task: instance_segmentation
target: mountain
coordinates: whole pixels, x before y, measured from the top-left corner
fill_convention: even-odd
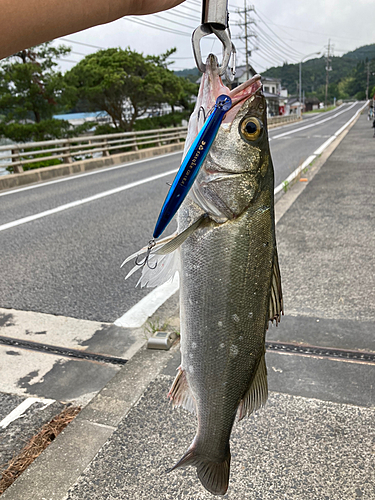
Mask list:
[[[328,97],[330,101],[335,97],[339,99],[353,98],[364,99],[365,97],[367,73],[367,62],[370,62],[370,70],[369,89],[375,88],[375,44],[370,44],[356,49],[341,56],[335,56],[331,58],[331,71],[329,71],[329,88]],[[324,100],[326,77],[326,62],[323,55],[319,58],[312,59],[302,63],[302,88],[308,96],[317,96],[319,99]],[[280,78],[283,86],[287,88],[290,94],[296,94],[298,91],[299,73],[299,64],[285,64],[282,66],[270,68],[262,74],[266,76]]]
[[[180,77],[184,77],[190,80],[191,82],[196,83],[197,80],[201,75],[200,71],[195,67],[195,68],[174,71],[174,74]]]

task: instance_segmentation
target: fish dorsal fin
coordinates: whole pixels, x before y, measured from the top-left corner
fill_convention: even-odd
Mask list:
[[[203,215],[199,217],[196,221],[183,231],[161,247],[158,247],[153,253],[156,255],[164,255],[170,253],[174,251],[181,246],[184,241],[195,231],[199,228],[202,227],[210,222],[210,220],[207,214],[203,214]]]
[[[180,367],[178,369],[178,373],[169,391],[168,396],[174,408],[181,406],[192,413],[196,415],[196,405],[195,400],[191,393],[186,376],[185,371]]]
[[[249,415],[260,408],[266,403],[268,396],[267,370],[265,360],[265,354],[263,354],[260,361],[254,378],[248,390],[240,403],[238,410],[238,420],[242,420],[247,415]]]
[[[280,272],[278,260],[277,250],[275,249],[273,264],[273,269],[271,283],[271,289],[269,307],[269,320],[272,321],[276,320],[276,327],[280,321],[282,313],[284,315],[283,306],[283,302],[281,282]]]

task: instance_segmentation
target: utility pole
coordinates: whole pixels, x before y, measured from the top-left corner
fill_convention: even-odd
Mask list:
[[[366,102],[368,99],[369,89],[369,85],[370,69],[370,61],[368,61],[367,64],[367,74],[366,91]]]
[[[250,49],[249,46],[249,38],[256,38],[256,33],[247,26],[252,24],[256,24],[256,20],[250,17],[250,13],[255,11],[254,6],[247,6],[247,0],[244,0],[244,8],[242,11],[238,9],[238,13],[244,18],[244,22],[239,24],[239,26],[244,27],[245,54],[246,74],[247,81],[250,77],[250,69],[252,67],[249,61],[249,57],[251,57],[252,50],[258,49],[255,46]]]
[[[325,98],[325,107],[327,107],[328,94],[329,76],[329,71],[332,71],[331,62],[331,47],[330,40],[329,38],[328,45],[326,59],[326,79]]]

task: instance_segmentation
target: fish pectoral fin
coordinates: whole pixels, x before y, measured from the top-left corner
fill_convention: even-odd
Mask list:
[[[260,361],[254,378],[248,390],[240,403],[237,415],[240,422],[247,414],[248,416],[266,403],[268,396],[267,370],[265,360],[265,354],[263,354]]]
[[[276,327],[280,321],[282,313],[284,315],[283,306],[283,302],[280,271],[278,260],[277,250],[275,249],[274,259],[273,264],[273,268],[271,284],[271,289],[269,307],[269,321],[276,321]]]
[[[190,390],[186,376],[186,372],[182,368],[178,368],[178,372],[168,394],[168,396],[174,408],[181,406],[192,413],[196,415],[196,403],[194,398]]]
[[[156,255],[162,255],[170,253],[174,251],[181,246],[182,243],[195,231],[200,227],[207,225],[210,221],[208,214],[204,214],[198,218],[195,222],[164,245],[160,247],[153,252]]]
[[[197,467],[197,475],[205,489],[214,495],[224,495],[227,491],[229,482],[230,464],[231,456],[229,450],[224,460],[219,462],[211,460],[206,456],[200,455],[193,440],[193,443],[182,457],[173,467],[166,471],[168,473],[178,468],[191,465]]]

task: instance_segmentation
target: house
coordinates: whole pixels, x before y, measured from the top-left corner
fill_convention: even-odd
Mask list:
[[[276,116],[283,114],[284,106],[284,101],[288,94],[286,89],[281,87],[281,80],[277,78],[266,77],[262,77],[263,91],[267,104],[268,116]],[[246,66],[240,66],[236,68],[236,72],[232,88],[234,88],[247,80],[256,74],[255,70],[250,65],[249,70],[249,76],[247,75]]]
[[[303,111],[308,112],[306,111],[318,110],[320,106],[320,100],[316,97],[308,97],[304,99],[304,106]]]

